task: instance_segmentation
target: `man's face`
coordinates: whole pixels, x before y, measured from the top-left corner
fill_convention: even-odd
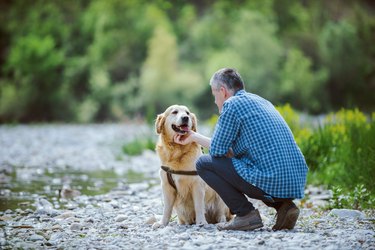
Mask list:
[[[227,91],[224,87],[214,88],[216,87],[211,86],[212,95],[214,96],[214,101],[218,108],[219,112],[220,114],[222,109],[223,104],[226,99]]]

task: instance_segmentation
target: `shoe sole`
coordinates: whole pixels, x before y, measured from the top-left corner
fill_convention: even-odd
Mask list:
[[[228,230],[235,230],[246,231],[250,231],[263,227],[263,224],[255,224],[257,225],[247,226],[240,227],[234,228],[225,228],[217,227],[219,231]]]
[[[292,208],[288,210],[285,216],[284,220],[279,227],[275,228],[272,229],[274,230],[279,230],[286,229],[290,230],[293,229],[297,221],[300,212],[298,208]]]

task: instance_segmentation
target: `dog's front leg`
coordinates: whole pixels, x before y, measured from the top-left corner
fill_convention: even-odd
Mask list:
[[[170,218],[172,214],[173,207],[176,197],[176,193],[174,189],[171,187],[166,185],[169,185],[167,184],[163,184],[162,182],[162,189],[164,206],[163,209],[163,215],[161,221],[159,222],[154,223],[153,228],[157,228],[168,225]]]
[[[168,224],[171,217],[174,203],[176,198],[176,194],[174,190],[169,187],[163,187],[164,206],[163,215],[161,222],[163,226],[166,226]]]
[[[205,193],[204,189],[205,190],[203,186],[198,184],[199,185],[194,185],[193,191],[193,195],[194,205],[196,217],[196,224],[199,225],[204,225],[208,224],[205,217]]]

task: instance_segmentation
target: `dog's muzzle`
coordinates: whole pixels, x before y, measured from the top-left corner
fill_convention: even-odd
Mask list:
[[[178,126],[174,124],[172,124],[172,129],[177,133],[182,134],[186,134],[189,130],[189,126],[187,122],[185,123],[184,123],[179,126]]]

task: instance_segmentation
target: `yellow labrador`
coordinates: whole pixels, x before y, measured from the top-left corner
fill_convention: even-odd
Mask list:
[[[201,147],[195,143],[184,145],[174,143],[173,138],[176,133],[184,135],[190,130],[196,131],[197,127],[197,122],[196,117],[186,106],[174,105],[167,108],[164,113],[158,115],[155,123],[156,131],[159,137],[156,147],[156,151],[160,159],[164,169],[160,169],[160,174],[164,203],[164,209],[161,221],[154,224],[155,227],[166,226],[169,222],[173,208],[176,213],[180,224],[195,224],[203,225],[209,223],[217,223],[224,222],[231,218],[231,215],[228,208],[214,190],[209,187],[196,173],[195,162],[201,154]],[[194,173],[195,171],[195,175],[187,175]]]

